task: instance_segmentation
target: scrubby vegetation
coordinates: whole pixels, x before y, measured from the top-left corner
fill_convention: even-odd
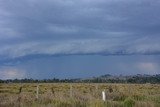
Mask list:
[[[160,74],[154,75],[147,75],[143,74],[143,75],[141,74],[126,76],[121,75],[115,76],[107,74],[105,75],[101,75],[103,76],[89,78],[81,79],[82,78],[76,79],[55,79],[57,78],[49,79],[38,80],[32,79],[18,79],[10,80],[12,79],[8,80],[0,80],[0,83],[135,83],[139,84],[150,83],[154,84],[158,83],[159,85],[160,81]]]
[[[0,84],[0,107],[160,107],[160,85],[156,84],[97,84],[91,83],[93,84],[85,83],[42,83],[38,85],[39,84],[33,83],[26,83],[20,84],[11,83],[7,84]],[[104,89],[106,93],[106,101],[102,101],[102,98],[101,93]],[[39,96],[37,100],[36,95],[37,84],[39,87]]]

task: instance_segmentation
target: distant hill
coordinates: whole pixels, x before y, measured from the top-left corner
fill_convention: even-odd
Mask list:
[[[85,79],[82,81],[87,82],[102,83],[160,83],[160,74],[154,75],[139,74],[135,75],[131,75],[123,76],[124,75],[115,76],[108,74],[107,75],[103,75],[98,77],[88,78],[90,79]]]
[[[8,80],[0,80],[0,83],[150,83],[155,84],[155,83],[159,84],[160,82],[160,74],[154,75],[139,74],[135,75],[128,75],[126,76],[122,75],[114,76],[116,75],[105,74],[107,75],[103,75],[98,77],[94,77],[82,79],[83,78],[75,79],[55,79],[57,78],[49,79],[38,80],[30,79],[18,79],[10,80],[12,79]]]

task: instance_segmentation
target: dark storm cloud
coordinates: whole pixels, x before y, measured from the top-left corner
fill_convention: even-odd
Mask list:
[[[64,54],[127,54],[160,54],[160,29],[160,17],[159,13],[160,9],[160,2],[156,0],[141,0],[137,1],[133,0],[1,0],[0,3],[0,56],[4,56],[8,58],[15,58],[34,54],[45,54],[49,55]]]

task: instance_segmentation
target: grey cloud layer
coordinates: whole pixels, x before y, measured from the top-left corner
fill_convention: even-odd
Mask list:
[[[19,57],[24,56],[35,54],[48,54],[52,55],[57,54],[160,54],[160,35],[160,17],[159,13],[160,9],[160,2],[156,0],[141,0],[137,1],[133,0],[44,0],[1,0],[0,3],[0,56],[5,56],[11,58]]]

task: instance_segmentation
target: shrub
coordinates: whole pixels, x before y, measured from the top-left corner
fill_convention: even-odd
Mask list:
[[[126,98],[124,101],[124,106],[127,107],[133,107],[135,105],[135,101],[134,100],[130,98]]]

